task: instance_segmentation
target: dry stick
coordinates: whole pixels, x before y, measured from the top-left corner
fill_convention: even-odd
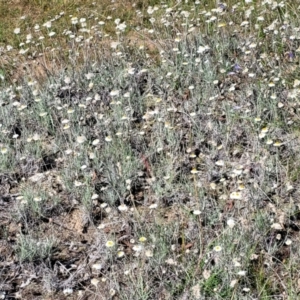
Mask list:
[[[149,157],[147,157],[143,154],[141,154],[141,160],[146,170],[148,176],[150,177],[154,177],[151,168],[148,158]]]
[[[42,215],[42,217],[46,219],[46,221],[47,219],[49,223],[52,223],[58,226],[60,226],[65,229],[70,231],[75,232],[74,230],[67,227],[55,221],[51,218],[48,218]]]
[[[200,246],[200,256],[202,256],[203,250],[202,236],[203,232],[202,227],[201,219],[199,216],[199,230]],[[196,178],[195,174],[193,174],[194,180],[195,191],[196,199],[198,199],[198,194],[196,182]]]

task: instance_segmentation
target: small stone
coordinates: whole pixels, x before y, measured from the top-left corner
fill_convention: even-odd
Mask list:
[[[38,173],[28,178],[29,180],[30,181],[36,183],[42,181],[43,178],[44,180],[45,175],[42,173]]]

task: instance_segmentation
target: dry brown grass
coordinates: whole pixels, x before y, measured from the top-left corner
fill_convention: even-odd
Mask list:
[[[78,0],[76,1],[31,1],[10,1],[7,3],[0,2],[0,7],[2,22],[2,29],[0,43],[0,47],[6,45],[11,45],[17,49],[20,42],[19,37],[13,34],[13,30],[20,26],[25,32],[30,33],[29,28],[33,28],[36,23],[42,25],[45,21],[50,20],[45,16],[50,16],[54,17],[63,11],[65,14],[60,22],[55,27],[55,31],[61,32],[70,26],[69,21],[69,15],[75,16],[79,14],[88,18],[91,14],[95,17],[105,20],[107,16],[111,16],[113,20],[117,18],[128,22],[128,25],[132,28],[143,25],[140,20],[136,20],[132,17],[133,11],[133,5],[132,1],[111,3],[111,1],[106,0],[99,3],[91,0],[87,1]],[[57,74],[69,65],[68,53],[64,53],[58,50],[52,52],[48,49],[42,51],[38,50],[38,56],[34,56],[30,58],[26,58],[15,50],[8,55],[4,55],[0,56],[0,69],[5,72],[7,81],[14,83],[19,82],[28,77],[41,83],[49,76]],[[106,29],[107,38],[101,39],[94,39],[85,49],[85,53],[79,50],[79,55],[76,59],[76,67],[79,68],[85,64],[88,56],[89,61],[96,61],[100,58],[99,55],[110,55],[109,46],[110,42],[117,38],[114,34],[114,24],[107,24]],[[126,31],[126,38],[130,47],[137,47],[144,46],[152,58],[158,60],[159,43],[153,40],[146,33],[142,34],[130,29]],[[63,36],[58,36],[55,41],[56,45],[59,45],[60,49],[68,49],[69,45]],[[138,1],[134,6],[143,10],[146,9],[147,1]],[[52,46],[52,42],[46,40],[43,46],[44,50]],[[20,20],[21,16],[26,16],[26,20]]]

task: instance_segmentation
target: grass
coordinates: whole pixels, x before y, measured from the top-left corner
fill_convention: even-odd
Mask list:
[[[35,239],[27,235],[20,235],[18,239],[18,241],[16,249],[16,253],[18,253],[18,257],[21,263],[26,261],[29,262],[40,260],[45,260],[51,255],[51,251],[55,243],[52,239],[49,239],[43,240],[39,238]]]
[[[191,1],[139,1],[135,2],[107,1],[30,1],[0,3],[0,86],[0,198],[2,209],[0,215],[1,267],[1,290],[8,299],[17,296],[24,299],[296,299],[299,293],[299,272],[296,267],[299,263],[299,131],[299,21],[296,5],[292,2],[254,1],[219,3]]]

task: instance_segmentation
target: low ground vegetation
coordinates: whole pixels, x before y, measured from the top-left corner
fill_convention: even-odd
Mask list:
[[[216,4],[209,1],[146,1],[128,2],[50,1],[45,2],[29,0],[22,4],[12,1],[1,5],[4,20],[0,32],[1,51],[0,60],[0,171],[0,291],[3,299],[297,299],[300,291],[299,273],[300,253],[300,205],[299,193],[300,155],[299,106],[300,84],[299,73],[300,31],[298,10],[293,1],[232,1]]]

